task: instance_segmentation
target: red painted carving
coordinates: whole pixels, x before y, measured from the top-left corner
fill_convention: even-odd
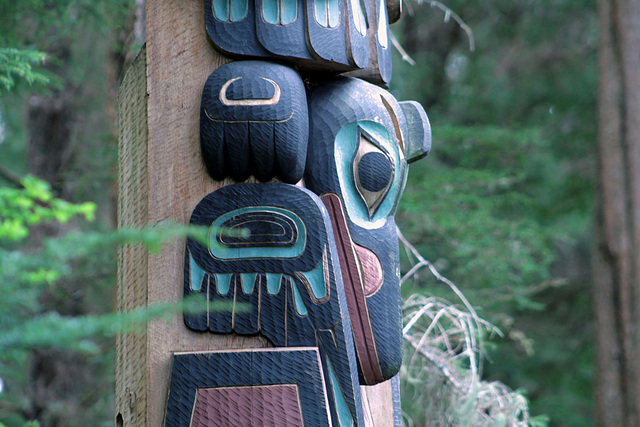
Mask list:
[[[334,194],[325,194],[321,198],[327,209],[331,218],[343,279],[349,314],[351,321],[358,359],[366,384],[374,384],[384,380],[380,366],[365,295],[365,285],[360,270],[359,262],[354,244],[351,238],[342,205],[338,196]]]

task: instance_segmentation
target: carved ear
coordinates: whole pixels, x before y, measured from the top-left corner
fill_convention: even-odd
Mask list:
[[[399,103],[405,116],[408,131],[405,146],[405,157],[408,163],[414,162],[426,156],[429,152],[431,148],[431,129],[429,120],[423,107],[417,101],[405,101]]]

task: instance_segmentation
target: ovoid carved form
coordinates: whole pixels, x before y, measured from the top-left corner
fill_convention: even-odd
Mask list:
[[[244,61],[230,63],[219,67],[209,76],[203,90],[201,105],[200,136],[203,159],[211,176],[219,181],[229,176],[240,182],[252,175],[263,181],[276,177],[287,183],[295,183],[303,176],[308,136],[308,116],[305,90],[301,77],[293,70],[285,66],[266,62]]]

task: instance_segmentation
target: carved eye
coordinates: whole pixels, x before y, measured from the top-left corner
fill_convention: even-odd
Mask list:
[[[388,128],[381,124],[371,120],[359,120],[343,126],[336,135],[334,143],[335,166],[339,184],[338,194],[342,197],[350,220],[359,226],[370,229],[381,226],[385,223],[387,217],[393,214],[406,180],[406,170],[404,157],[394,136]]]
[[[359,187],[366,191],[373,192],[379,192],[386,188],[390,183],[392,170],[388,159],[383,153],[377,153],[371,152],[364,155],[360,160],[360,162],[357,167],[357,174]]]
[[[392,161],[388,155],[382,148],[380,143],[370,134],[360,127],[358,127],[358,146],[353,161],[353,174],[357,191],[365,202],[369,212],[369,217],[372,217],[387,194],[392,181],[394,171]]]

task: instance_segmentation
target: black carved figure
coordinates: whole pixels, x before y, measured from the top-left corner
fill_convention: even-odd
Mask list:
[[[224,53],[236,57],[251,58],[276,59],[288,62],[306,70],[341,72],[356,71],[360,77],[387,85],[391,78],[391,48],[388,26],[400,17],[401,2],[393,0],[293,0],[205,0],[205,16],[207,32],[214,45]]]

